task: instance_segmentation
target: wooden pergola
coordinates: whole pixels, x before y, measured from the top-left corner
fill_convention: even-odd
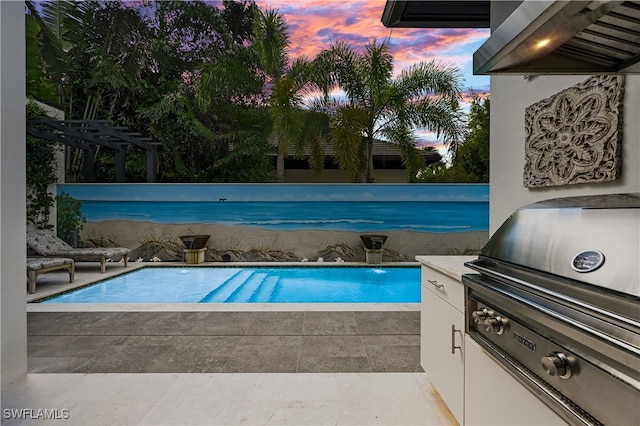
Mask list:
[[[153,142],[151,138],[142,137],[140,133],[129,131],[128,127],[122,126],[114,126],[112,121],[108,120],[28,120],[27,125],[27,134],[49,141],[61,143],[67,146],[84,150],[84,182],[95,182],[95,154],[98,146],[106,147],[115,151],[115,178],[118,183],[126,181],[125,164],[127,150],[130,145],[146,151],[147,159],[147,182],[155,182],[157,165],[157,147],[161,143]]]

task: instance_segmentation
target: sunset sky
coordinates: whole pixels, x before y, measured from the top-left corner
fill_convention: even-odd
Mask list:
[[[481,93],[489,90],[489,76],[474,76],[472,72],[472,54],[489,36],[489,29],[447,29],[387,28],[380,22],[386,0],[255,0],[260,9],[276,9],[284,16],[289,27],[291,46],[290,54],[293,59],[302,54],[313,56],[336,40],[344,40],[354,47],[365,46],[368,41],[375,39],[382,41],[390,37],[389,44],[393,53],[396,72],[417,62],[435,59],[457,67],[461,70],[464,76],[463,87]]]
[[[289,28],[290,40],[290,58],[293,59],[303,54],[312,57],[336,40],[345,41],[355,48],[363,47],[374,38],[380,42],[388,38],[390,47],[394,58],[394,72],[399,73],[402,69],[421,61],[437,60],[460,69],[463,78],[461,83],[465,91],[482,94],[489,92],[489,76],[474,76],[472,70],[472,55],[489,36],[489,29],[449,29],[387,28],[380,22],[386,0],[255,0],[260,9],[277,9],[285,18]],[[418,131],[417,135],[420,144],[434,146],[444,155],[444,151],[432,133]]]

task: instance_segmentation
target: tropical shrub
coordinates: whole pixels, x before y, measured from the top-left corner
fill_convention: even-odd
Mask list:
[[[49,191],[49,187],[57,181],[56,173],[55,154],[59,147],[42,139],[27,134],[26,143],[26,198],[27,224],[31,224],[40,229],[52,229],[53,225],[49,223],[50,217],[50,210],[54,205],[54,197]],[[26,106],[26,120],[49,119],[45,110],[34,101],[29,101]]]
[[[432,164],[419,170],[416,174],[416,181],[423,183],[450,183],[454,182],[475,183],[489,183],[489,145],[490,101],[489,97],[474,96],[471,104],[468,123],[464,141],[455,151],[451,164],[440,162]]]
[[[67,194],[69,193],[62,192],[56,197],[57,205],[57,233],[58,237],[68,242],[71,240],[71,235],[72,231],[79,233],[83,228],[84,223],[86,223],[86,219],[82,213],[81,208],[81,202]]]

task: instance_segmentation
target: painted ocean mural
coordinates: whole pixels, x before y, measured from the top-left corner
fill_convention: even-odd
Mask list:
[[[91,222],[115,220],[147,221],[157,223],[198,223],[247,226],[275,230],[300,230],[307,229],[370,232],[390,230],[443,233],[488,230],[488,185],[390,185],[338,184],[334,185],[208,184],[63,184],[58,186],[58,193],[64,192],[81,201],[83,215]]]

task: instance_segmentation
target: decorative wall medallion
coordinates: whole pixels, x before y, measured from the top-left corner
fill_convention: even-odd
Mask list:
[[[621,169],[622,113],[624,86],[624,77],[620,75],[593,76],[581,83],[528,107],[525,112],[525,163],[523,179],[524,186],[528,188],[611,181],[618,177]]]

